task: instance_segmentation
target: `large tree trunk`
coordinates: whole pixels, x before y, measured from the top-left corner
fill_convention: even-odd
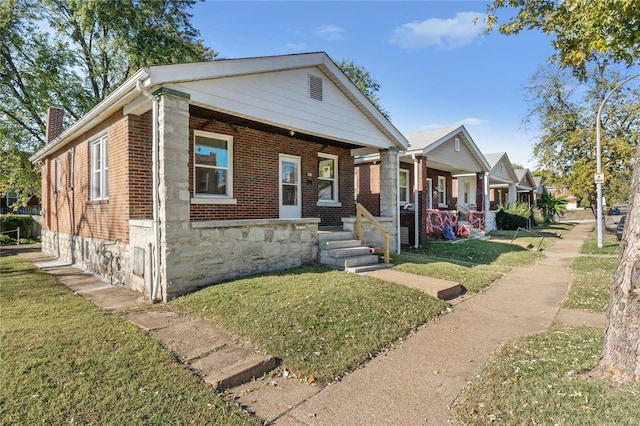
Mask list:
[[[597,365],[591,373],[597,376],[605,377],[616,382],[623,382],[632,380],[640,382],[640,193],[640,143],[636,155],[631,186],[629,205],[618,264],[614,275],[607,316],[604,345],[600,360]]]

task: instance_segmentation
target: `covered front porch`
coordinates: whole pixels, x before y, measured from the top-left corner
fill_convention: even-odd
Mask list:
[[[460,126],[453,128],[407,135],[411,148],[400,156],[400,202],[401,242],[405,245],[416,246],[425,243],[429,237],[441,237],[452,232],[454,236],[469,237],[474,231],[483,232],[485,228],[485,208],[488,204],[488,175],[489,167],[484,157],[464,127]],[[403,202],[403,182],[406,187]]]

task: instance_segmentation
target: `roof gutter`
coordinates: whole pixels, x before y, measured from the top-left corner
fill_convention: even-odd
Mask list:
[[[49,154],[63,147],[75,137],[97,123],[98,120],[106,114],[110,114],[115,110],[126,95],[134,91],[139,80],[149,77],[149,73],[148,69],[141,69],[121,85],[71,126],[57,137],[29,158],[31,162],[39,162]]]

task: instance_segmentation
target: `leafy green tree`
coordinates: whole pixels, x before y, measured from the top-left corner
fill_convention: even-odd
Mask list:
[[[358,88],[387,119],[390,119],[390,114],[382,108],[379,98],[377,94],[380,88],[379,82],[372,78],[370,74],[363,66],[355,64],[353,61],[347,61],[344,59],[337,63],[338,67],[345,73]]]
[[[554,196],[544,192],[540,200],[538,200],[538,206],[541,210],[545,222],[552,222],[554,217],[561,214],[566,211],[568,202],[567,197],[563,196],[559,197]]]
[[[556,52],[549,59],[569,69],[582,81],[588,78],[588,64],[604,56],[609,57],[613,62],[637,66],[640,55],[640,47],[638,31],[638,16],[640,16],[640,5],[637,0],[615,0],[601,1],[567,0],[563,1],[551,0],[495,0],[487,6],[487,33],[496,27],[501,34],[514,35],[526,30],[539,30],[553,38],[553,46]],[[515,16],[510,17],[506,22],[499,24],[497,13],[506,9],[517,11]]]
[[[565,187],[581,201],[582,205],[588,206],[595,202],[595,188],[593,184],[593,175],[596,168],[595,141],[595,116],[605,89],[610,87],[621,78],[619,73],[610,70],[611,66],[603,64],[591,67],[590,78],[584,82],[579,82],[567,70],[551,65],[540,68],[533,77],[527,91],[530,95],[530,113],[525,121],[539,123],[539,136],[533,148],[533,153],[541,169],[552,172],[549,182],[557,186]],[[630,87],[614,95],[615,100],[607,107],[604,119],[602,146],[602,162],[606,180],[603,190],[605,198],[613,202],[623,202],[627,200],[633,164],[632,160],[640,131],[640,122],[636,119],[640,96],[638,88]]]
[[[216,54],[197,39],[199,33],[191,26],[188,10],[196,0],[120,0],[115,2],[95,0],[4,0],[0,5],[0,122],[0,192],[17,190],[21,196],[20,202],[24,204],[32,193],[39,195],[40,182],[32,167],[16,160],[34,153],[43,145],[46,126],[46,112],[49,105],[64,108],[66,125],[81,117],[136,71],[145,66],[214,59]]]
[[[589,64],[611,61],[628,66],[640,66],[640,3],[636,0],[594,1],[572,0],[559,1],[551,0],[495,0],[488,7],[487,31],[498,26],[498,31],[504,34],[516,34],[523,30],[532,29],[540,30],[554,37],[555,54],[553,59],[569,69],[582,82],[590,79]],[[637,352],[640,339],[640,277],[638,260],[640,256],[640,148],[636,146],[630,187],[629,208],[617,267],[613,278],[603,350],[598,364],[590,374],[597,377],[604,377],[615,382],[640,381],[640,357]],[[508,7],[514,8],[518,13],[504,24],[498,25],[497,12]],[[630,132],[621,127],[620,134],[608,135],[604,137],[620,136],[620,142],[628,143]],[[631,106],[628,123],[638,119],[638,106]],[[596,98],[602,100],[611,88],[604,85],[599,87],[600,93]],[[606,115],[612,120],[617,119],[608,110]],[[611,122],[606,122],[602,128],[614,127]],[[609,108],[613,108],[614,102],[609,102]]]

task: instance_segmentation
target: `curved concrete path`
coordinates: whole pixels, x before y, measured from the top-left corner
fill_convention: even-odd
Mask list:
[[[568,263],[578,254],[584,240],[593,228],[592,222],[576,226],[548,249],[545,258],[532,265],[513,270],[487,290],[455,305],[454,312],[443,316],[406,339],[401,347],[389,351],[373,359],[363,367],[347,375],[343,380],[322,389],[282,378],[260,380],[232,389],[241,404],[260,417],[279,425],[443,425],[448,423],[448,407],[501,343],[509,339],[541,332],[557,319],[574,323],[576,318],[573,312],[560,310],[560,304],[566,295],[571,279]],[[604,327],[604,315],[578,313],[577,322],[600,327]]]

